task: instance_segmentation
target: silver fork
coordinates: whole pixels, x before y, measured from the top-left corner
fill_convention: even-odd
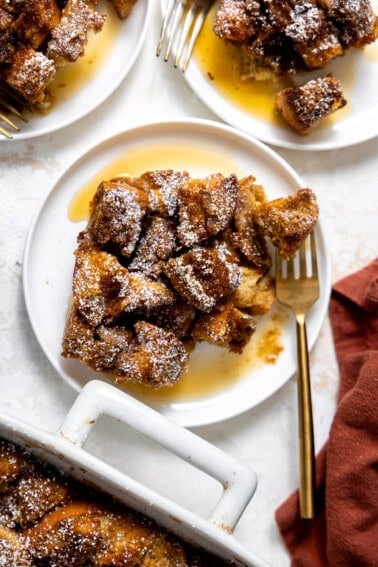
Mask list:
[[[11,93],[9,89],[4,86],[0,86],[0,135],[2,135],[9,139],[13,138],[12,133],[20,131],[19,127],[13,120],[13,116],[25,122],[28,121],[25,115],[24,110],[25,105],[22,102],[15,94]],[[1,125],[1,122],[10,128]]]
[[[175,51],[174,67],[180,67],[183,72],[186,71],[195,43],[204,23],[207,14],[214,0],[168,0],[167,8],[162,26],[158,45],[156,55],[159,56],[165,43],[166,47],[164,61],[168,61],[173,50]]]
[[[299,496],[300,514],[302,518],[313,519],[315,509],[315,468],[313,423],[311,393],[309,361],[305,318],[308,310],[319,299],[319,283],[316,252],[315,236],[312,232],[297,254],[297,270],[293,259],[283,260],[277,253],[276,258],[276,295],[279,302],[293,310],[296,318],[297,351],[298,371],[298,407],[299,429],[300,481]],[[306,268],[308,262],[310,271]]]

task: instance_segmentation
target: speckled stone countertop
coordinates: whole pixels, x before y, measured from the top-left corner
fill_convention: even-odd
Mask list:
[[[198,118],[217,119],[197,98],[173,67],[154,57],[160,22],[159,6],[154,6],[150,32],[141,54],[127,79],[103,105],[80,122],[57,132],[31,140],[1,143],[0,148],[0,287],[1,291],[0,304],[0,410],[50,431],[57,429],[77,394],[60,377],[47,360],[34,336],[25,309],[21,280],[24,244],[30,222],[40,200],[60,173],[80,154],[97,140],[142,122],[194,116]],[[262,404],[238,417],[210,426],[194,428],[195,432],[254,469],[260,479],[257,493],[247,508],[235,531],[236,539],[277,567],[289,566],[289,558],[282,543],[274,521],[274,511],[297,485],[297,442],[296,385],[293,377],[284,387]],[[378,166],[378,140],[374,139],[356,146],[332,151],[310,152],[276,149],[277,153],[285,159],[317,194],[328,251],[331,260],[333,282],[362,267],[378,254],[377,228],[378,208],[377,190]],[[169,458],[160,454],[159,464],[152,465],[155,448],[147,461],[136,440],[131,437],[129,450],[120,452],[119,447],[128,433],[104,420],[91,442],[92,450],[158,490],[201,513],[210,504],[204,503],[204,498],[193,496],[193,487],[196,482],[196,495],[201,493],[201,482],[188,471],[182,472],[186,481],[176,485],[168,468]],[[338,387],[338,373],[329,323],[326,319],[311,356],[314,416],[317,448],[321,447],[327,438],[335,407],[335,399]],[[113,428],[110,442],[108,434],[109,428]]]

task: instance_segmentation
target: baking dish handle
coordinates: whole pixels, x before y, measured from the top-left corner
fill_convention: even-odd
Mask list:
[[[254,472],[200,437],[163,416],[154,410],[125,393],[102,381],[94,380],[86,384],[75,401],[58,433],[61,437],[75,445],[84,447],[89,434],[97,419],[102,415],[108,415],[126,424],[171,452],[209,475],[220,482],[224,488],[222,496],[210,518],[213,523],[229,532],[233,530],[245,508],[256,490],[257,480]]]

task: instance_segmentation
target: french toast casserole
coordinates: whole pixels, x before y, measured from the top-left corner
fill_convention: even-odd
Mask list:
[[[146,517],[123,506],[98,491],[93,490],[37,459],[27,451],[7,441],[0,439],[0,565],[6,567],[211,567],[227,565],[220,560],[209,556],[206,552],[190,547]]]
[[[103,26],[106,16],[96,11],[97,0],[0,0],[0,84],[14,91],[24,102],[33,107],[48,108],[50,101],[49,86],[55,78],[58,69],[66,64],[75,62],[85,51],[88,33],[92,31],[99,32]],[[111,0],[119,18],[126,18],[137,0]]]
[[[254,80],[267,80],[274,81],[279,77],[293,78],[296,74],[321,69],[332,60],[343,55],[352,48],[362,48],[368,44],[374,42],[378,35],[378,19],[373,11],[370,0],[220,0],[213,26],[214,33],[224,41],[240,47],[244,63],[243,74]],[[275,100],[275,106],[279,114],[300,134],[306,134],[324,118],[346,104],[339,81],[332,77],[317,77],[317,82],[312,75],[306,85],[294,85],[278,95]]]
[[[146,172],[138,177],[120,177],[101,182],[91,202],[88,225],[78,236],[72,288],[73,301],[69,309],[62,344],[62,356],[79,359],[94,370],[109,373],[117,383],[131,381],[154,388],[173,385],[179,381],[188,366],[189,355],[197,342],[202,340],[240,354],[255,331],[258,318],[270,309],[275,300],[273,283],[269,274],[271,259],[267,238],[276,246],[282,256],[289,257],[297,250],[313,228],[318,216],[318,207],[314,193],[309,189],[300,189],[294,195],[268,202],[263,188],[252,175],[239,180],[234,174],[225,176],[217,172],[203,179],[192,178],[187,172],[168,170]]]

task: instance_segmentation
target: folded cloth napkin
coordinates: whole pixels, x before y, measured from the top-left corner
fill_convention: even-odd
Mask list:
[[[276,519],[282,536],[292,558],[291,567],[378,567],[378,308],[378,258],[361,270],[343,279],[333,287],[330,305],[330,316],[340,373],[340,384],[337,408],[327,443],[316,458],[316,498],[317,512],[314,520],[304,520],[299,517],[298,506],[298,491],[291,495],[276,511]]]

